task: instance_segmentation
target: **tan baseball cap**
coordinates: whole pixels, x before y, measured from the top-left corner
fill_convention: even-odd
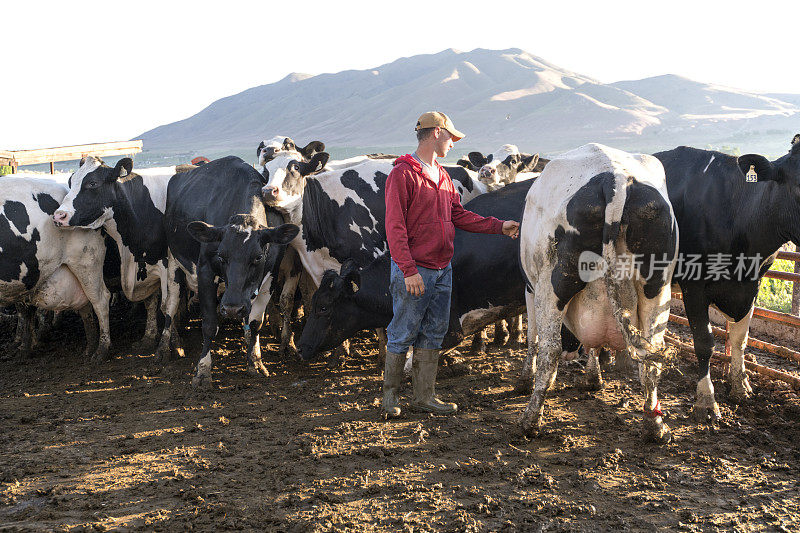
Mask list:
[[[416,124],[415,131],[427,128],[439,127],[447,130],[452,136],[454,142],[460,140],[466,136],[455,128],[450,118],[443,113],[436,111],[426,112],[420,116]]]

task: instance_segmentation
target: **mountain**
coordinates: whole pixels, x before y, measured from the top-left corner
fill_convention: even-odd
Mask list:
[[[252,146],[253,151],[261,139],[280,134],[290,135],[300,142],[318,139],[333,147],[393,147],[414,145],[413,123],[421,113],[434,109],[445,111],[468,137],[456,146],[462,150],[491,150],[501,143],[515,143],[526,151],[553,153],[594,141],[632,150],[652,151],[682,144],[705,145],[744,144],[748,152],[761,142],[779,153],[800,128],[800,95],[758,94],[702,83],[671,75],[607,84],[561,68],[520,49],[460,51],[449,49],[439,53],[402,58],[376,68],[315,75],[293,73],[275,83],[255,87],[216,101],[189,119],[157,127],[141,135],[147,152],[215,151]]]

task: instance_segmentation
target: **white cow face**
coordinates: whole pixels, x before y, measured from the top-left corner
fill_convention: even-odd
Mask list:
[[[505,144],[498,151],[485,157],[480,152],[470,152],[468,158],[473,167],[478,169],[480,181],[492,190],[514,182],[518,173],[529,172],[533,170],[538,162],[538,154],[533,155],[521,154],[516,145]]]
[[[259,166],[263,167],[270,161],[281,154],[293,152],[298,154],[305,161],[309,161],[312,156],[316,153],[324,151],[325,145],[320,141],[313,141],[304,147],[300,149],[291,138],[279,135],[267,140],[263,140],[257,148],[257,156],[259,160]]]
[[[303,161],[301,156],[296,152],[286,152],[267,162],[262,173],[263,177],[267,180],[267,184],[262,188],[262,197],[265,204],[285,212],[289,211],[301,201],[306,182],[306,178],[321,171],[329,159],[329,154],[325,152],[317,153],[308,161]]]

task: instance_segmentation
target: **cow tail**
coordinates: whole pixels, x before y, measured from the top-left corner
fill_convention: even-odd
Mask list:
[[[637,353],[642,351],[649,353],[653,352],[651,345],[634,325],[629,310],[625,309],[622,304],[628,280],[619,275],[622,264],[618,261],[617,244],[623,230],[622,225],[626,200],[626,190],[625,183],[629,178],[624,175],[615,175],[614,182],[608,181],[604,187],[605,205],[605,221],[603,231],[602,257],[607,267],[604,275],[606,283],[607,293],[613,314],[627,345],[636,348]]]

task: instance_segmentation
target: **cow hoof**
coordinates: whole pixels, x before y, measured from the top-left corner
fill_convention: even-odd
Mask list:
[[[529,438],[534,439],[542,435],[542,430],[539,424],[533,424],[529,426],[522,422],[521,428],[522,426],[522,431],[525,436]]]
[[[502,335],[496,335],[490,345],[494,347],[499,347],[506,346],[509,341],[510,337],[507,333]]]
[[[158,345],[156,338],[150,338],[142,337],[141,339],[131,344],[131,351],[135,353],[142,354],[150,354],[154,352]]]
[[[201,374],[199,375],[195,375],[192,380],[192,388],[199,390],[208,390],[212,388],[212,380],[210,375]]]
[[[473,340],[470,350],[470,355],[479,355],[485,352],[486,348],[485,340],[481,339],[479,340]]]
[[[586,374],[580,382],[580,386],[584,389],[590,391],[597,391],[601,390],[604,386],[604,381],[601,375],[597,374]]]
[[[749,398],[753,395],[753,391],[746,376],[740,380],[732,380],[730,395],[731,400],[737,402],[745,400]]]
[[[662,422],[658,423],[651,418],[645,418],[645,425],[643,433],[645,442],[652,442],[661,445],[667,444],[671,442],[673,437],[670,429],[668,425]]]
[[[260,375],[269,378],[270,374],[264,365],[262,361],[259,360],[248,365],[247,372],[252,375],[256,376]]]
[[[713,405],[709,406],[705,406],[695,405],[693,409],[693,417],[697,423],[712,423],[718,421],[721,417],[720,411],[717,403],[713,401]]]
[[[32,351],[29,349],[18,348],[14,357],[14,362],[20,363],[27,361],[31,357]]]
[[[343,361],[339,354],[337,350],[333,350],[330,354],[327,359],[327,367],[330,369],[341,368]]]
[[[91,358],[90,361],[95,364],[99,364],[111,359],[109,353],[108,347],[101,347],[96,350],[94,354]]]

